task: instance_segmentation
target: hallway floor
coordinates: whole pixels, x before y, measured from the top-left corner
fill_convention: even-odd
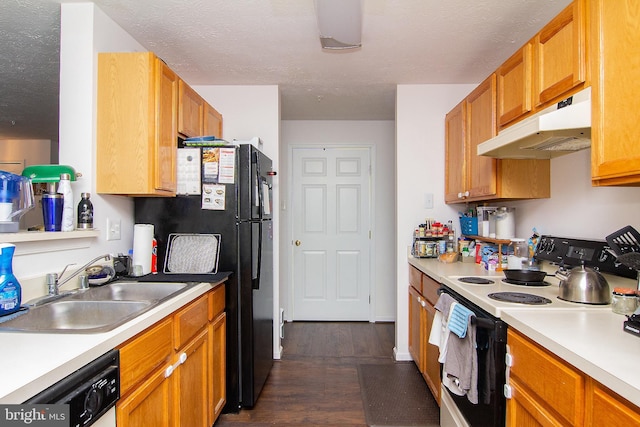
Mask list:
[[[251,410],[242,410],[237,414],[222,414],[216,423],[215,427],[270,426],[300,426],[345,427],[366,426],[364,410],[358,377],[357,364],[368,363],[393,364],[394,323],[340,322],[295,322],[285,324],[282,359],[275,362],[268,379],[255,407]]]

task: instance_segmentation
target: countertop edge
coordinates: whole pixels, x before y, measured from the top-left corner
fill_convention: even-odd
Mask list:
[[[65,377],[110,350],[117,347],[126,341],[207,292],[225,283],[227,277],[216,282],[208,283],[200,283],[111,331],[98,334],[40,334],[7,332],[0,335],[5,337],[12,336],[15,340],[18,336],[25,341],[38,340],[45,346],[59,344],[65,341],[68,346],[78,350],[68,350],[63,357],[47,359],[46,348],[37,345],[33,347],[40,347],[42,364],[36,368],[26,366],[16,366],[5,359],[5,366],[10,366],[20,373],[20,383],[13,380],[3,380],[0,384],[0,404],[12,404],[21,403]]]

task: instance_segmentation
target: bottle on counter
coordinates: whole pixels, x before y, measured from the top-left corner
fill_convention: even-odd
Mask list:
[[[13,273],[12,266],[12,262],[15,249],[15,245],[8,243],[0,243],[0,316],[16,312],[20,309],[21,301],[21,287],[17,279]]]
[[[81,193],[81,200],[78,205],[77,210],[77,229],[93,229],[93,206],[90,200],[90,193]]]
[[[62,214],[61,231],[74,231],[73,194],[70,179],[70,174],[66,173],[60,174],[60,180],[58,189],[58,193],[63,195],[63,207]]]

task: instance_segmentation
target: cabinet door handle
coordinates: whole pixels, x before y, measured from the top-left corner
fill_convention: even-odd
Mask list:
[[[426,307],[426,303],[424,299],[419,299],[419,301],[422,307]]]

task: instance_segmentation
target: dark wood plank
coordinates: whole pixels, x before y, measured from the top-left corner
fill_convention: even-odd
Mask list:
[[[395,327],[393,323],[339,322],[294,322],[285,324],[283,344],[283,358],[275,363],[263,390],[254,408],[250,410],[242,410],[236,414],[222,414],[216,423],[215,427],[243,427],[249,425],[259,427],[277,425],[289,426],[356,427],[366,426],[357,368],[358,363],[393,363],[393,348],[395,344]]]

